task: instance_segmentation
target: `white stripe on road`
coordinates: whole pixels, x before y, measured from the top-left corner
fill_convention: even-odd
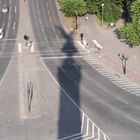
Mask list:
[[[43,59],[60,59],[73,58],[82,58],[82,56],[58,56],[54,57],[50,57],[40,58]]]
[[[32,42],[31,49],[30,48],[31,52],[34,52],[35,51],[34,44]]]
[[[12,57],[10,61],[6,70],[0,82],[0,87],[5,78],[7,74],[11,64],[12,63],[13,57]]]
[[[50,15],[49,9],[48,11],[48,15]]]
[[[82,140],[90,140],[94,138],[94,124],[92,124],[92,133],[91,137],[89,137]]]
[[[21,43],[18,43],[18,52],[21,53],[22,51],[22,47]]]
[[[140,124],[140,122],[128,116],[126,118],[138,124]]]
[[[13,26],[13,31],[15,29],[15,25],[16,23],[14,21]]]
[[[87,52],[91,52],[88,50],[88,46],[86,41],[84,40],[83,39],[83,44],[81,41],[77,41],[77,45],[78,43],[82,48],[86,49]]]
[[[0,42],[7,41],[5,42],[10,41],[12,40],[15,41],[18,39],[16,38],[10,38],[8,39],[9,38],[0,40]]]
[[[82,114],[82,120],[81,129],[81,133],[83,133],[84,123],[84,119],[85,117],[84,116],[86,115]]]
[[[7,38],[10,28],[9,28],[11,20],[11,17],[9,13],[8,21],[7,30],[5,37]],[[11,14],[12,8],[11,10],[11,5],[9,11]],[[11,3],[9,4],[12,5],[12,1],[10,0],[9,2]]]
[[[49,18],[50,23],[52,23],[51,18]]]
[[[17,11],[17,7],[15,5],[15,9],[14,10],[16,14]]]

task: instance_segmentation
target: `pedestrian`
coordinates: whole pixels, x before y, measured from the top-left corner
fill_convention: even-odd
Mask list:
[[[89,46],[88,43],[86,43],[86,47],[88,50]]]
[[[28,41],[25,42],[25,47],[29,46],[28,45]]]
[[[88,22],[88,16],[85,17],[86,25]]]
[[[32,46],[32,41],[30,41],[29,44],[29,48],[33,47]]]
[[[83,36],[84,36],[82,32],[80,35],[80,36],[82,44],[83,44]]]

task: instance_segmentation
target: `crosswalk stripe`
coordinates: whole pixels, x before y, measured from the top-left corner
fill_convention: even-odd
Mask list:
[[[126,84],[124,85],[129,84],[129,85],[133,83],[129,81],[127,81],[123,79],[119,80],[121,79],[113,79],[112,81],[116,82],[117,83],[124,84],[122,83]]]
[[[22,51],[22,47],[21,43],[18,43],[18,52],[21,53]]]
[[[35,51],[34,44],[32,42],[31,49],[30,48],[31,52],[34,52]]]

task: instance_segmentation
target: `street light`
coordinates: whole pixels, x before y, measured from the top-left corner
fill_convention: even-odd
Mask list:
[[[101,13],[102,11],[101,18],[101,27],[103,24],[103,13],[104,3],[101,4],[102,9],[100,10],[102,10]]]
[[[78,23],[77,22],[78,14],[76,10],[75,13],[76,24],[75,28],[77,29],[78,27]]]
[[[122,62],[123,74],[126,74],[126,61],[128,60],[128,56],[126,56],[123,54],[118,53],[118,55]]]

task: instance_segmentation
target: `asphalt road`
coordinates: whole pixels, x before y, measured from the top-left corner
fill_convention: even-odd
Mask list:
[[[95,70],[84,58],[89,54],[79,47],[68,32],[65,32],[59,19],[58,16],[54,0],[28,0],[32,28],[35,36],[34,45],[35,51],[39,53],[37,56],[33,53],[29,53],[29,48],[25,49],[18,57],[13,57],[5,77],[1,82],[1,97],[0,104],[1,102],[0,123],[0,136],[2,139],[27,140],[47,140],[45,139],[53,140],[57,139],[64,140],[84,140],[88,139],[109,140],[109,138],[112,140],[139,140],[140,138],[139,132],[140,132],[140,111],[139,107],[140,105],[139,98],[121,89],[112,83]]]
[[[43,59],[43,61],[50,72],[60,85],[65,91],[74,101],[98,126],[113,140],[132,139],[136,140],[140,139],[139,130],[140,132],[140,116],[139,107],[140,105],[138,97],[131,95],[110,82],[109,80],[99,74],[97,71],[81,58],[74,58],[69,56],[75,56],[78,50],[71,36],[64,31],[62,26],[59,20],[55,5],[55,1],[49,1],[42,0],[41,2],[37,0],[35,1],[31,0],[30,3],[31,6],[30,9],[33,27],[36,37],[36,42],[45,42],[42,46],[38,44],[38,49],[42,51],[46,49],[53,50],[58,49],[65,53],[69,57],[53,56],[50,58]],[[61,109],[66,99],[61,94],[60,98],[60,116],[59,124],[64,123],[63,120],[67,119],[62,115],[64,113]],[[76,50],[71,53],[67,53],[66,50],[71,50]],[[68,121],[64,124],[67,125]],[[66,42],[62,42],[63,39]],[[61,128],[60,130],[60,136],[61,134]],[[46,46],[44,45],[47,41]],[[81,113],[78,114],[81,116]],[[73,115],[73,113],[70,114]]]
[[[0,2],[0,28],[3,28],[4,30],[4,36],[2,40],[0,40],[0,66],[1,64],[0,71],[0,79],[2,78],[7,68],[13,54],[14,54],[15,50],[16,43],[17,37],[18,24],[19,18],[19,4],[18,0],[1,0]],[[9,5],[8,6],[8,12],[4,13],[1,11],[2,9],[3,4]]]

